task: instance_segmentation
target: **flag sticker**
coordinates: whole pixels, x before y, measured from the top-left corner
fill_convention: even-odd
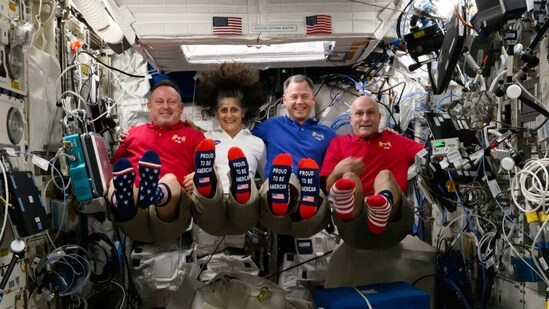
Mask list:
[[[272,196],[273,199],[284,199],[284,194],[278,193],[274,194]]]
[[[239,17],[216,17],[218,16],[214,17],[213,16],[212,27],[213,34],[219,35],[242,34],[242,19]]]
[[[306,16],[306,34],[332,34],[332,20],[331,16],[327,15],[315,15],[311,16]]]

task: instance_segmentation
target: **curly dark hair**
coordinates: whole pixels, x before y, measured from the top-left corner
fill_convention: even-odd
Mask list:
[[[258,72],[253,71],[250,67],[242,63],[230,62],[226,62],[220,65],[210,66],[207,71],[202,72],[198,77],[197,97],[196,104],[204,108],[205,113],[210,116],[215,117],[218,106],[222,99],[229,98],[235,98],[239,103],[244,112],[243,121],[245,125],[251,124],[257,116],[259,112],[259,107],[266,102],[265,90],[263,85],[260,81]]]

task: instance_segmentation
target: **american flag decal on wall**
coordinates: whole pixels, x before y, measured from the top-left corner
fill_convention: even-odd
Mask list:
[[[217,17],[213,17],[212,28],[213,34],[220,35],[242,34],[242,19],[239,17]]]
[[[332,21],[331,16],[322,14],[320,15],[306,16],[306,34],[332,34]]]

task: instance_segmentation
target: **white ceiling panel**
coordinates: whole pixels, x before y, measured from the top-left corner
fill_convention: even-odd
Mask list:
[[[336,42],[325,49],[327,58],[331,50],[337,51],[341,57],[337,62],[324,60],[302,61],[295,63],[273,59],[261,65],[272,67],[297,66],[324,66],[347,65],[365,58],[394,23],[406,1],[398,0],[394,2],[367,0],[362,2],[343,0],[319,0],[311,1],[279,0],[165,0],[161,1],[143,0],[102,0],[114,2],[120,10],[129,12],[135,20],[129,25],[137,37],[134,47],[152,64],[162,71],[182,71],[202,69],[204,65],[190,63],[181,46],[194,44],[209,45],[231,45],[238,44],[254,46],[296,42],[327,41]],[[214,16],[242,18],[242,33],[230,35],[214,35],[212,21]],[[332,25],[332,34],[306,35],[306,17],[320,14],[331,15]],[[266,26],[270,31],[258,31],[258,26]],[[215,61],[215,52],[210,56]],[[124,19],[116,22],[124,23]],[[332,55],[331,59],[339,59]]]

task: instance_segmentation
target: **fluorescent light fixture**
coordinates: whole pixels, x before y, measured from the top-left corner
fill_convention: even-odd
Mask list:
[[[306,42],[261,45],[182,45],[181,47],[189,63],[203,64],[220,63],[231,61],[247,63],[287,62],[296,62],[325,60],[331,47],[336,43],[332,41],[312,41]]]

